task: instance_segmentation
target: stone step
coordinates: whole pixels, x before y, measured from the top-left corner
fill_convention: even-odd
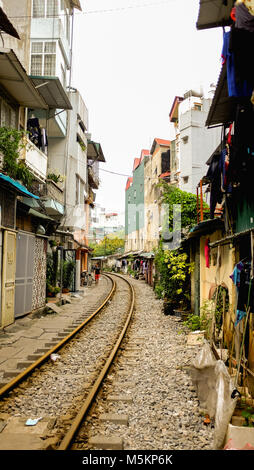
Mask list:
[[[33,364],[33,361],[22,361],[17,363],[17,368],[20,369],[25,369],[29,367]]]
[[[32,354],[27,356],[27,361],[32,361],[34,362],[41,358],[41,354],[40,353],[38,354]]]
[[[40,354],[42,355],[48,352],[49,350],[49,348],[39,348],[41,349],[37,349],[35,352],[35,354]]]
[[[16,369],[12,370],[4,371],[3,376],[5,378],[13,378],[19,375],[20,374],[20,370],[19,369]]]
[[[45,347],[50,348],[55,346],[59,341],[57,339],[56,341],[52,341],[52,342],[45,343]]]

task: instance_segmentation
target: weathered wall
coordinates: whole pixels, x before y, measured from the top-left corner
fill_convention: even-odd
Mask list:
[[[14,0],[2,0],[3,8],[4,11],[15,28],[20,36],[20,40],[17,39],[9,35],[4,34],[4,47],[13,49],[25,69],[27,73],[29,73],[30,63],[30,42],[31,20],[31,8],[32,0],[24,0],[20,1]]]

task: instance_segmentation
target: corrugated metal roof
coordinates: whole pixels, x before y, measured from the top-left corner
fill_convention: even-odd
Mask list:
[[[12,36],[18,39],[20,39],[20,37],[18,33],[12,24],[9,20],[7,16],[1,7],[0,8],[0,31]]]
[[[196,24],[197,30],[212,28],[222,26],[227,26],[231,25],[233,21],[230,16],[232,8],[234,7],[235,0],[200,0],[198,19]]]
[[[211,126],[219,124],[226,124],[231,122],[234,118],[236,108],[237,100],[235,97],[229,97],[228,93],[227,74],[227,67],[224,63],[218,81],[214,96],[207,118],[206,122],[206,126]]]
[[[39,199],[39,197],[33,194],[29,191],[28,191],[26,187],[22,185],[17,181],[11,178],[7,175],[0,173],[0,180],[10,187],[10,186],[19,194],[24,195],[28,197],[33,197],[31,198]]]

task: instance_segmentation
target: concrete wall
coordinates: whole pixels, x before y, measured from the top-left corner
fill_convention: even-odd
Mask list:
[[[221,135],[221,128],[208,129],[205,125],[206,120],[211,104],[211,98],[204,98],[192,97],[184,100],[179,106],[179,158],[180,176],[179,187],[183,190],[195,194],[197,185],[201,178],[207,173],[208,167],[205,163],[220,143]],[[202,105],[200,110],[194,108],[195,103]]]
[[[31,19],[31,8],[32,0],[24,0],[20,1],[14,0],[2,0],[3,9],[6,14],[20,36],[20,40],[16,39],[9,35],[4,34],[4,47],[13,49],[25,69],[27,73],[29,73],[30,65],[30,41]]]

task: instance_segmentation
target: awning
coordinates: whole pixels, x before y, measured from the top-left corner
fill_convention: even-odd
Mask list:
[[[95,161],[105,162],[105,158],[100,144],[90,140],[88,140],[87,158],[91,160],[97,160]]]
[[[149,252],[147,253],[143,253],[142,252],[141,257],[148,259],[150,259],[154,258],[155,255],[154,252]]]
[[[226,64],[224,64],[221,71],[213,99],[207,118],[206,122],[206,126],[210,126],[220,124],[226,124],[232,122],[234,119],[237,102],[237,98],[233,97],[229,97],[228,93],[227,74],[227,68]]]
[[[0,173],[0,179],[1,185],[3,184],[9,188],[11,187],[16,192],[21,195],[34,198],[37,199],[39,199],[39,197],[31,193],[22,185],[17,181],[4,174]]]
[[[62,216],[64,213],[64,209],[63,205],[56,201],[52,199],[48,199],[46,200],[42,200],[42,202],[45,208],[48,215],[57,216]]]
[[[218,218],[213,218],[215,219],[209,219],[201,222],[192,228],[187,235],[186,239],[194,238],[195,237],[199,237],[205,234],[213,233],[215,231],[219,229],[224,230],[225,226],[223,220]]]
[[[55,223],[55,220],[51,218],[46,215],[39,212],[31,208],[30,208],[28,212],[28,215],[32,215],[31,216],[46,220],[51,221]]]
[[[198,20],[197,21],[196,26],[198,30],[212,28],[222,26],[230,26],[233,22],[230,16],[230,14],[236,0],[200,0]]]
[[[60,81],[57,77],[41,76],[30,76],[30,80],[31,79],[35,87],[43,98],[47,104],[49,108],[54,109],[60,109],[67,110],[67,109],[71,110],[72,106],[69,100],[68,96],[63,87]]]
[[[21,63],[12,49],[0,48],[0,84],[19,105],[35,109],[47,109],[48,107],[45,101],[35,88],[33,83],[27,74]]]
[[[4,12],[2,8],[0,6],[0,31],[12,36],[18,39],[20,39],[18,32],[16,30],[12,24],[9,20],[7,16]]]

